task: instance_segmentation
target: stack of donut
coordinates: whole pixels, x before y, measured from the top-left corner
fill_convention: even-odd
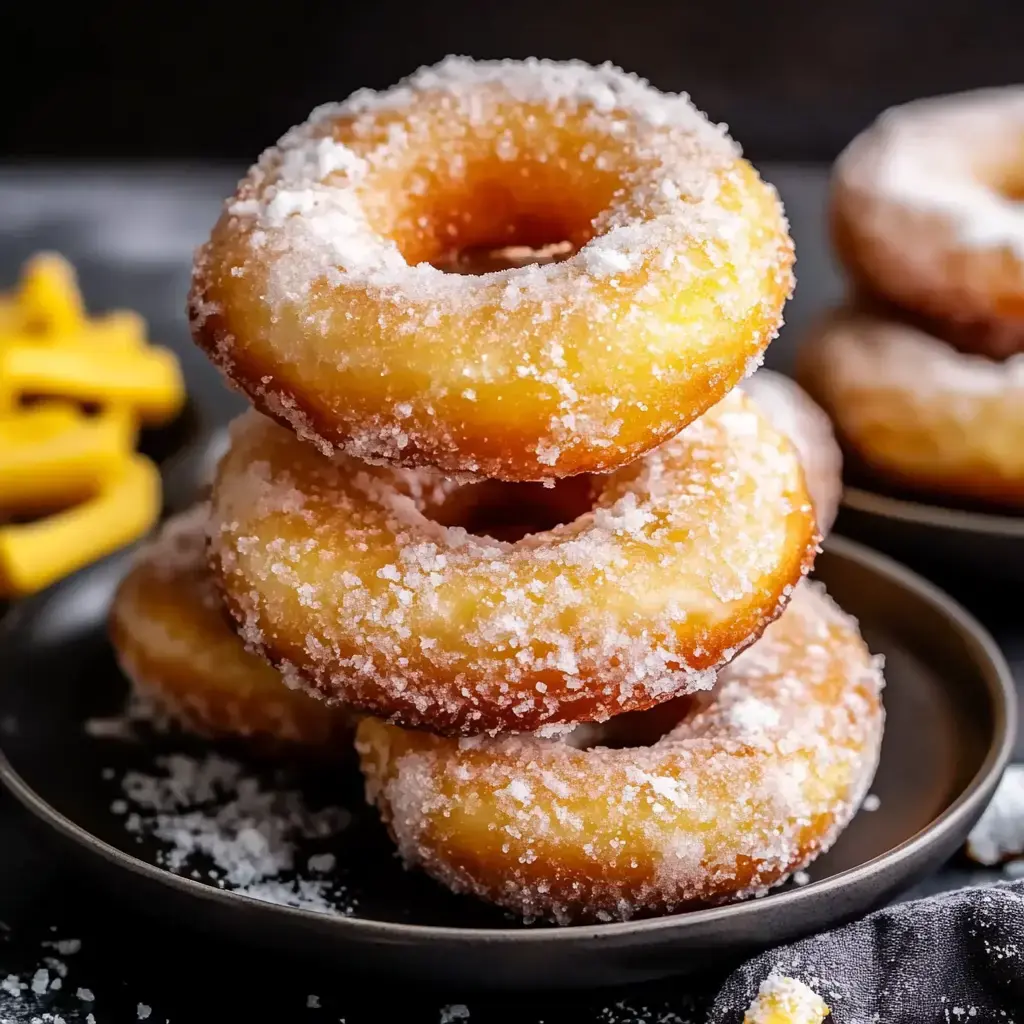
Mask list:
[[[197,258],[190,302],[194,338],[255,407],[236,420],[208,502],[153,543],[123,587],[114,611],[116,645],[135,685],[171,694],[191,663],[221,674],[205,700],[234,714],[203,715],[203,701],[190,701],[191,723],[212,731],[267,733],[286,721],[290,738],[331,744],[351,722],[367,789],[407,864],[524,916],[561,922],[622,919],[764,892],[824,851],[854,814],[875,770],[882,728],[881,674],[852,621],[806,575],[834,511],[838,472],[830,429],[805,395],[758,373],[751,382],[756,401],[735,386],[759,363],[792,286],[792,247],[777,194],[684,96],[665,95],[615,68],[543,61],[478,62],[452,57],[383,93],[360,92],[285,135],[243,179]],[[178,638],[176,669],[141,651],[140,616]],[[175,596],[170,582],[188,573],[190,586]],[[254,707],[277,695],[272,715]]]
[[[829,313],[812,333],[800,358],[799,378],[829,412],[851,457],[878,478],[933,498],[978,501],[1007,510],[1024,510],[1024,205],[1024,167],[1019,146],[1024,123],[1024,86],[917,101],[888,111],[847,147],[836,164],[831,194],[834,246],[853,283],[853,295],[843,307]]]

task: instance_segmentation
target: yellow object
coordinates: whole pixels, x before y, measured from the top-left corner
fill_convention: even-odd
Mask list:
[[[12,597],[34,592],[135,540],[153,525],[160,512],[160,478],[156,466],[144,456],[133,455],[123,460],[97,496],[67,510],[34,522],[0,527],[0,594]]]
[[[49,347],[12,345],[0,352],[0,388],[9,395],[13,391],[25,395],[57,395],[89,403],[113,402],[132,406],[147,423],[158,425],[166,422],[179,412],[183,387],[177,360],[171,352],[159,349],[133,350],[118,348],[105,351],[92,347],[62,345]]]
[[[0,598],[28,594],[141,536],[154,524],[160,510],[160,481],[156,466],[135,451],[140,423],[159,425],[172,420],[184,404],[185,390],[180,368],[173,352],[147,344],[145,319],[132,310],[117,310],[95,317],[87,313],[73,266],[56,253],[39,253],[25,264],[17,289],[0,298],[0,524],[12,517],[45,516],[31,521],[9,521],[0,527]]]
[[[762,983],[757,995],[744,1016],[743,1024],[820,1024],[830,1014],[830,1008],[813,990],[803,983],[793,978],[772,974]]]
[[[73,331],[87,319],[74,268],[56,253],[39,253],[25,265],[17,302],[25,325],[41,333],[59,335]]]
[[[96,493],[134,447],[134,424],[131,416],[116,408],[90,416],[71,403],[45,402],[19,413],[0,416],[0,507],[7,513],[38,512],[66,505]]]

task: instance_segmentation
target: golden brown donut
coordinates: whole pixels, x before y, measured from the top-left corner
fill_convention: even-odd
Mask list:
[[[811,564],[817,540],[809,498],[795,450],[740,391],[735,391],[667,444],[622,470],[600,479],[575,478],[554,489],[494,484],[461,487],[430,472],[366,465],[344,455],[328,459],[267,418],[250,411],[235,423],[230,451],[221,462],[212,497],[211,550],[220,585],[249,645],[261,650],[293,681],[326,697],[396,721],[446,734],[532,730],[541,726],[602,719],[712,685],[715,670],[757,637],[783,607],[793,586]],[[471,534],[481,502],[503,501],[518,519],[547,494],[554,505],[551,520],[523,538]]]
[[[618,69],[548,61],[481,61],[451,57],[380,94],[361,91],[343,103],[321,107],[261,156],[228,203],[196,261],[190,303],[194,339],[258,408],[330,454],[514,481],[533,481],[619,468],[668,439],[719,399],[760,361],[792,288],[792,245],[780,202],[720,127],[711,125],[683,95],[666,95]],[[565,259],[471,276],[443,271],[463,250],[566,242],[574,253]]]
[[[943,495],[977,499],[1024,508],[1024,354],[1000,362],[960,352],[940,340],[902,322],[845,307],[825,316],[807,337],[798,358],[797,379],[831,416],[844,448],[869,470],[894,483]]]
[[[918,314],[922,330],[934,332],[964,350],[1002,359],[1024,350],[1024,170],[1019,142],[1024,128],[1024,87],[1015,86],[920,100],[889,110],[845,149],[835,165],[832,198],[833,237],[840,259],[860,286]]]
[[[803,582],[787,610],[754,645],[723,670],[716,691],[695,702],[684,698],[639,715],[608,748],[600,727],[588,726],[557,740],[525,735],[456,740],[399,728],[368,717],[359,724],[356,741],[370,801],[378,806],[404,860],[458,892],[470,893],[529,918],[549,918],[561,923],[616,920],[659,914],[763,893],[826,851],[857,810],[875,773],[883,729],[882,675],[852,620],[835,607],[818,583]],[[659,739],[644,734],[644,717],[655,714]]]
[[[284,685],[279,674],[258,656],[247,652],[226,615],[206,562],[206,530],[209,509],[200,505],[167,521],[154,541],[144,547],[116,593],[108,626],[117,659],[136,692],[180,726],[209,738],[243,737],[271,743],[282,742],[345,749],[351,740],[354,719],[343,708],[332,708]]]

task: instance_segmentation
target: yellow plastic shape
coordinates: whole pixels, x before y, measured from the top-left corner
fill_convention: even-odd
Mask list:
[[[103,405],[109,403],[131,406],[143,422],[153,425],[165,424],[179,412],[184,399],[184,384],[177,359],[170,351],[158,348],[132,349],[127,347],[105,350],[96,347],[74,346],[40,346],[11,344],[0,348],[0,409],[11,406],[18,397],[38,395],[59,397]]]
[[[17,298],[24,326],[29,329],[58,335],[72,332],[86,321],[86,313],[73,266],[57,253],[43,252],[32,257],[24,267]]]
[[[88,415],[72,403],[48,401],[0,417],[0,512],[22,513],[66,506],[96,493],[102,484],[134,448],[136,431],[131,411],[113,407],[96,415]]]
[[[38,591],[67,575],[135,540],[151,528],[158,518],[161,501],[160,477],[156,466],[144,456],[133,455],[121,463],[96,496],[72,508],[30,523],[0,526],[0,597],[19,597]]]

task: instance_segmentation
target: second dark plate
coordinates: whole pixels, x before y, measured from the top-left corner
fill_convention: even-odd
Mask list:
[[[836,529],[845,534],[912,565],[927,574],[948,569],[967,573],[973,578],[989,578],[1012,584],[1024,582],[1024,516],[946,507],[900,496],[893,496],[857,486],[846,486]]]

